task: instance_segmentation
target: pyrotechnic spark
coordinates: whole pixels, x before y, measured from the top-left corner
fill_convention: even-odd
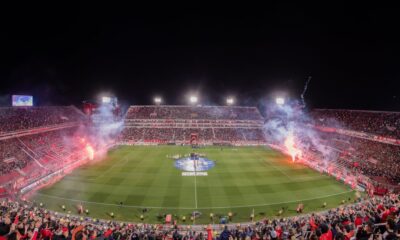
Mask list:
[[[304,96],[308,88],[308,85],[311,80],[311,78],[313,77],[309,76],[306,82],[302,93],[301,96],[303,107],[306,107],[306,102],[305,104]]]
[[[86,151],[88,156],[90,160],[93,160],[94,158],[94,151],[93,147],[89,144],[87,144],[86,147]]]
[[[286,139],[284,143],[286,149],[289,154],[291,155],[293,163],[295,160],[295,158],[301,156],[301,150],[297,149],[295,146],[295,140],[293,135],[291,134],[289,134]]]

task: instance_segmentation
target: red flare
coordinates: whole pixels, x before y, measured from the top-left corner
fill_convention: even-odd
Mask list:
[[[89,159],[92,160],[94,159],[94,152],[95,154],[93,147],[89,144],[87,144],[86,147],[86,151]]]
[[[293,163],[295,161],[296,157],[300,157],[302,153],[301,150],[297,149],[295,146],[295,140],[293,135],[291,133],[286,139],[284,143],[285,146],[288,153],[291,155]]]

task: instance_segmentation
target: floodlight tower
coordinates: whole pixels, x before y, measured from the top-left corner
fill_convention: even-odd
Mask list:
[[[160,97],[155,97],[154,100],[154,102],[156,105],[160,105],[162,102],[162,98]]]
[[[227,105],[233,105],[234,103],[234,98],[230,97],[229,96],[226,100]]]
[[[190,96],[189,100],[190,104],[191,104],[195,105],[198,101],[198,97],[193,95],[191,96]]]
[[[277,105],[284,105],[285,103],[285,99],[282,97],[277,97],[275,100]]]
[[[101,100],[103,104],[106,104],[111,103],[111,99],[112,100],[110,96],[102,96],[102,99]]]

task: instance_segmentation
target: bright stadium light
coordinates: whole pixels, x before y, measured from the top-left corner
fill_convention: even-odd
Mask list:
[[[111,97],[107,96],[103,96],[102,99],[102,103],[110,103],[111,101]]]
[[[162,103],[162,98],[160,97],[155,97],[154,100],[155,104],[157,104],[157,105]]]
[[[282,97],[277,97],[276,100],[276,104],[279,105],[284,105],[285,103],[285,99]]]
[[[226,99],[226,103],[229,105],[233,105],[234,103],[234,99],[230,97]]]
[[[197,96],[190,96],[189,100],[191,104],[194,104],[198,102],[198,100]]]

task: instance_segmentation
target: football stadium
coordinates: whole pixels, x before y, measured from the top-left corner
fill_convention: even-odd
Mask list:
[[[115,98],[110,102],[103,98],[99,105],[84,105],[83,111],[74,106],[58,107],[16,107],[2,108],[2,124],[17,116],[21,118],[20,124],[3,125],[2,148],[4,159],[2,163],[2,193],[5,197],[14,196],[61,218],[84,219],[91,221],[116,221],[141,223],[190,225],[252,223],[266,219],[277,219],[357,205],[365,201],[367,197],[376,194],[383,196],[388,192],[398,191],[398,170],[394,165],[391,172],[385,172],[385,164],[392,164],[390,156],[395,156],[400,150],[395,138],[396,131],[387,128],[382,132],[381,121],[392,119],[394,125],[400,115],[396,113],[317,109],[306,115],[301,109],[288,115],[286,107],[297,109],[288,103],[273,103],[268,117],[263,117],[256,107],[216,106],[176,106],[162,105],[130,106],[126,113],[117,115]],[[367,119],[372,127],[369,133],[362,132],[362,124]],[[328,124],[334,118],[336,126],[340,120],[342,129]],[[368,153],[358,148],[371,149]]]
[[[325,13],[308,8],[300,11],[282,3],[271,6],[259,15],[253,11],[217,12],[192,9],[174,14],[166,10],[135,13],[129,6],[127,16],[108,7],[104,12],[91,5],[88,13],[46,8],[13,15],[11,26],[3,26],[4,38],[8,41],[1,57],[0,80],[0,240],[304,240],[400,240],[400,110],[398,60],[398,43],[391,36],[396,24],[387,31],[384,26],[393,17],[377,10],[343,12],[344,7],[330,9]]]

